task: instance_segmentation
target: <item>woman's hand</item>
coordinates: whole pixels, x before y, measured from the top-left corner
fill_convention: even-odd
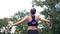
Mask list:
[[[11,25],[10,24],[9,30],[11,30],[13,26]]]
[[[50,21],[48,24],[48,28],[51,29],[52,29],[52,23]]]
[[[13,26],[14,25],[7,25],[6,28],[7,31],[11,31],[11,30]]]

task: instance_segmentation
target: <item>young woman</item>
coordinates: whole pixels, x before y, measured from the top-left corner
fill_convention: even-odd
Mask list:
[[[30,11],[30,15],[26,17],[25,17],[20,21],[17,22],[12,25],[11,25],[10,29],[13,25],[14,26],[18,25],[24,22],[25,21],[27,21],[28,27],[28,33],[26,34],[39,34],[37,29],[38,23],[38,21],[50,22],[50,21],[46,19],[42,19],[41,17],[35,15],[36,11],[35,7],[34,9],[33,7]],[[51,27],[50,26],[50,28],[51,28]]]

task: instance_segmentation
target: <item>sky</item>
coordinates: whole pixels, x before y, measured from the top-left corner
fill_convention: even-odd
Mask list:
[[[0,0],[0,18],[9,17],[13,16],[17,11],[20,11],[26,9],[28,12],[32,7],[31,8],[32,4],[32,0]],[[37,11],[40,11],[45,10],[43,8],[39,7],[35,7]]]

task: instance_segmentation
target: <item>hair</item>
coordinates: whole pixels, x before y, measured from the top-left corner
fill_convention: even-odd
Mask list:
[[[33,7],[30,11],[31,14],[34,15],[35,15],[36,11],[35,7],[34,9]]]

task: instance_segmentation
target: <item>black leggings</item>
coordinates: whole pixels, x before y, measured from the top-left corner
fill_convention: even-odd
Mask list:
[[[38,31],[39,30],[28,30],[28,33],[26,34],[39,34]]]

